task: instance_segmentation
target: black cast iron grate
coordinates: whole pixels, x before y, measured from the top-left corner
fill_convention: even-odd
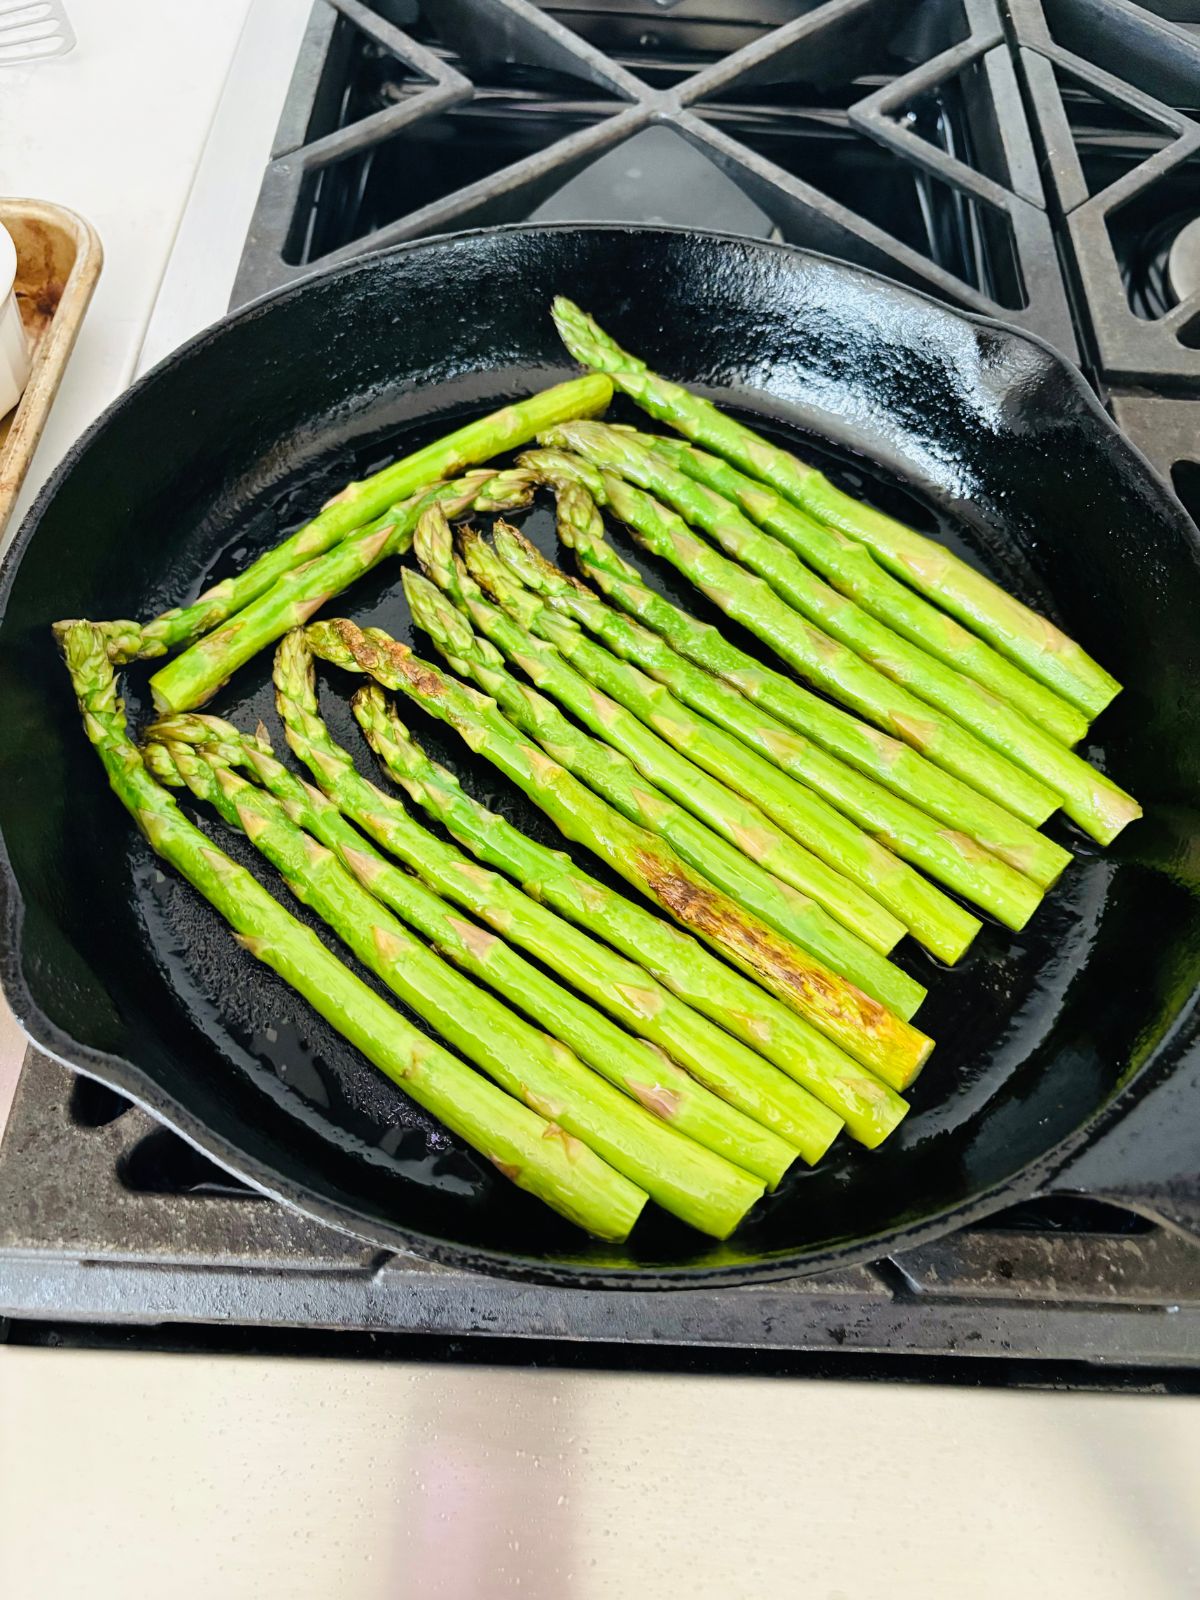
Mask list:
[[[757,206],[776,236],[875,268],[971,309],[1003,315],[1075,353],[1074,337],[1032,145],[1000,13],[992,0],[831,0],[812,6],[753,0],[729,20],[711,0],[537,7],[524,0],[401,0],[369,10],[358,0],[319,0],[270,163],[234,295],[236,304],[295,276],[383,246],[453,229],[527,219],[600,159],[629,151],[651,129],[680,141]],[[704,191],[687,186],[693,205],[671,220],[718,227]]]
[[[1179,236],[1200,214],[1200,39],[1124,0],[1006,0],[1041,145],[1051,209],[1059,221],[1087,319],[1096,365],[1111,382],[1200,392],[1200,288],[1181,294],[1173,284],[1168,260]],[[1199,236],[1193,253],[1200,262]]]

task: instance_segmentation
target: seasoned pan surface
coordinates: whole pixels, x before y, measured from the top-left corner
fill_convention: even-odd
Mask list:
[[[0,814],[5,992],[33,1038],[51,1053],[129,1093],[247,1179],[313,1214],[390,1247],[513,1274],[602,1284],[635,1273],[646,1286],[779,1275],[876,1255],[1043,1188],[1125,1085],[1156,1082],[1188,1048],[1200,958],[1200,918],[1189,880],[1199,856],[1200,583],[1194,534],[1177,504],[1100,411],[1076,373],[1041,344],[855,269],[787,248],[665,230],[563,227],[470,234],[377,255],[262,301],[200,336],[124,396],[72,452],[29,516],[10,559],[0,604]],[[872,1155],[842,1142],[816,1172],[797,1172],[725,1246],[655,1215],[626,1247],[592,1245],[436,1127],[273,976],[235,946],[214,911],[160,866],[112,796],[83,734],[48,628],[59,616],[149,616],[237,568],[298,524],[343,483],[470,416],[570,374],[547,311],[559,291],[594,311],[625,345],[817,460],[843,485],[949,541],[1023,598],[1051,614],[1127,684],[1087,751],[1147,805],[1148,817],[1105,854],[1064,826],[1078,861],[1019,937],[989,926],[952,973],[914,949],[902,959],[933,989],[917,1020],[939,1043],[900,1133]],[[535,810],[442,730],[405,705],[404,718],[476,795],[540,838],[559,841]],[[411,631],[393,562],[330,607],[434,651]],[[281,748],[265,657],[244,669],[211,707],[248,727],[261,715]],[[331,672],[321,680],[322,706],[336,734],[374,770],[347,708],[352,680]],[[147,709],[147,663],[122,677],[135,727]],[[541,505],[523,528],[556,555],[552,518]],[[222,844],[270,883],[270,873],[244,842],[222,832]],[[644,567],[662,589],[702,610],[666,569]]]

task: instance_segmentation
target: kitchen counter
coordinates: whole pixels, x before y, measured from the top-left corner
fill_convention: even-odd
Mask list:
[[[1007,1600],[1045,1594],[1060,1600],[1179,1600],[1200,1590],[1200,1416],[1193,1401],[1157,1396],[1039,1394],[909,1385],[547,1371],[489,1366],[92,1352],[0,1346],[0,1593],[15,1600],[96,1600],[169,1590],[179,1600],[304,1600],[523,1595],[535,1600],[802,1595],[808,1600]],[[78,208],[100,228],[106,267],[22,500],[22,509],[73,438],[143,366],[223,310],[309,0],[67,0],[80,47],[63,61],[0,73],[0,191],[40,194]],[[0,1123],[21,1057],[11,1020],[0,1014]],[[237,111],[208,138],[221,97]]]
[[[524,1370],[490,1367],[0,1350],[0,1591],[16,1600],[125,1600],[128,1595],[165,1593],[184,1600],[485,1600],[510,1595],[532,1600],[885,1600],[1184,1600],[1200,1590],[1200,1485],[1196,1404],[1190,1400],[1024,1394],[887,1385]]]

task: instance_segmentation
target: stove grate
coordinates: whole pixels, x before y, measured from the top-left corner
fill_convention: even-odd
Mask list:
[[[237,304],[295,277],[384,246],[454,229],[524,220],[589,167],[652,128],[670,129],[750,199],[785,241],[833,252],[978,311],[1004,315],[1075,354],[1074,334],[1019,88],[994,0],[833,0],[797,9],[756,0],[726,24],[694,0],[666,9],[650,0],[542,10],[524,0],[427,0],[374,12],[355,0],[319,0],[262,191],[232,300]],[[694,225],[722,226],[706,205]]]

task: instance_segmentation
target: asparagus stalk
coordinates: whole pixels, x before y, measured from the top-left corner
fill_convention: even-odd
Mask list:
[[[290,746],[339,808],[382,847],[424,877],[446,899],[462,905],[552,969],[569,973],[573,985],[630,1029],[660,1047],[685,1066],[693,1078],[745,1115],[739,1134],[743,1156],[740,1164],[771,1181],[783,1157],[779,1145],[791,1145],[811,1165],[820,1159],[843,1126],[822,1103],[644,969],[583,929],[606,934],[610,922],[644,919],[681,945],[689,941],[575,869],[570,905],[582,928],[421,826],[400,801],[360,776],[348,752],[336,744],[318,713],[311,656],[299,629],[282,640],[275,657],[276,702]],[[523,881],[530,872],[539,889],[549,867],[563,869],[565,858],[536,844],[468,800],[449,775],[432,764],[412,741],[391,738],[392,759],[404,763],[405,783],[427,787],[425,808],[459,833],[512,839],[514,846],[501,863]],[[447,805],[436,811],[427,796],[445,791]],[[610,918],[588,911],[595,904],[612,908]],[[763,1129],[756,1142],[754,1123]]]
[[[513,567],[537,575],[543,559],[507,524],[497,521],[486,586],[514,615],[519,608],[530,629],[553,644],[589,681],[621,703],[699,765],[757,803],[766,815],[883,903],[931,952],[952,963],[961,957],[980,928],[980,922],[812,790],[800,784],[738,736],[709,719],[659,681],[587,637],[578,623],[520,584]],[[600,519],[593,502],[581,490],[569,487],[559,499],[558,518]],[[476,570],[468,551],[467,564],[482,583],[485,573]],[[736,694],[710,680],[717,693]],[[636,637],[636,625],[625,621],[625,628]]]
[[[730,685],[761,710],[770,713],[945,826],[952,842],[961,836],[970,839],[1044,888],[1051,887],[1071,860],[1069,852],[901,742],[891,738],[807,690],[730,642],[712,625],[702,623],[649,587],[607,540],[592,535],[575,552],[581,566],[610,600],[652,628],[685,658]],[[571,458],[539,453],[540,468],[560,483],[579,480]],[[569,545],[575,534],[570,527],[560,525],[560,535]],[[600,474],[590,474],[603,491]]]
[[[879,563],[866,546],[805,512],[758,479],[747,476],[721,458],[677,440],[640,436],[640,442],[666,457],[673,465],[738,507],[756,524],[781,540],[839,591],[914,645],[993,692],[1065,745],[1074,746],[1087,733],[1088,719],[1084,713],[892,575]]]
[[[874,884],[841,867],[807,837],[812,829],[794,828],[776,814],[769,798],[738,781],[739,775],[706,758],[675,719],[675,708],[660,687],[590,643],[572,623],[549,612],[542,601],[513,580],[495,553],[472,529],[463,529],[462,564],[474,582],[460,602],[454,590],[461,580],[461,567],[445,574],[452,587],[442,589],[466,608],[467,615],[504,650],[499,630],[492,636],[492,615],[497,605],[511,624],[527,635],[523,649],[533,653],[541,669],[557,677],[558,666],[542,669],[540,663],[549,647],[575,674],[576,681],[593,686],[585,701],[594,715],[607,695],[615,707],[618,723],[626,724],[626,711],[633,719],[627,747],[599,716],[594,731],[623,750],[642,771],[676,800],[703,817],[711,798],[714,825],[737,845],[746,836],[739,830],[729,834],[718,820],[725,814],[752,820],[751,850],[755,861],[806,894],[877,952],[886,955],[906,932],[906,923],[883,904]],[[629,703],[636,689],[659,702],[657,714],[643,715],[648,706]],[[644,748],[656,763],[652,771],[634,752]],[[764,837],[772,841],[765,852],[760,844]],[[783,782],[779,773],[771,768],[772,779]],[[844,817],[835,826],[846,826]]]
[[[447,676],[377,629],[365,634],[346,619],[310,625],[307,635],[314,654],[348,669],[364,672],[386,687],[399,689],[457,732],[475,753],[486,757],[542,808],[565,836],[597,852],[620,875],[742,967],[832,1043],[882,1078],[910,1083],[933,1047],[930,1040],[744,911],[684,863],[656,834],[629,822],[538,747],[528,742],[485,696]],[[831,1106],[850,1126],[851,1119],[838,1104]]]
[[[388,772],[405,791],[479,860],[508,873],[561,914],[591,929],[653,974],[676,995],[764,1057],[844,1118],[848,1134],[871,1149],[879,1145],[906,1114],[906,1103],[789,1009],[708,951],[692,937],[584,872],[567,854],[538,843],[469,796],[450,771],[432,762],[410,735],[380,689],[372,683],[355,694],[352,709],[371,746]]]
[[[532,439],[541,428],[561,420],[604,412],[613,389],[608,379],[591,374],[548,389],[466,425],[360,481],[350,483],[323,507],[317,516],[235,576],[223,580],[186,607],[175,607],[147,624],[125,621],[102,624],[111,659],[117,662],[162,656],[201,637],[247,607],[297,566],[324,554],[355,530],[429,484],[462,474],[467,468]]]
[[[1136,802],[1113,782],[1026,717],[986,689],[916,647],[822,581],[781,542],[755,526],[736,507],[643,446],[627,432],[582,421],[561,425],[544,435],[657,496],[701,528],[735,561],[765,579],[774,594],[884,675],[939,710],[1059,798],[1067,814],[1097,840],[1105,845],[1142,812]],[[1017,795],[1011,775],[996,771],[987,780],[992,797],[1013,804]]]
[[[155,706],[161,711],[183,711],[202,704],[216,692],[240,666],[292,628],[306,622],[317,609],[387,557],[407,549],[419,517],[431,504],[443,504],[453,516],[474,505],[482,509],[513,508],[527,502],[530,491],[526,475],[517,471],[495,475],[485,470],[427,489],[359,529],[321,557],[294,568],[232,620],[199,641],[150,678]]]
[[[321,941],[181,813],[171,796],[153,780],[127,733],[125,717],[102,632],[93,623],[75,622],[55,626],[88,735],[103,765],[114,793],[133,817],[153,849],[210,902],[253,956],[271,968],[382,1072],[514,1182],[593,1234],[618,1241],[627,1237],[645,1202],[645,1194],[556,1124],[519,1103],[412,1026],[329,951]]]
[[[830,697],[889,730],[973,787],[1034,825],[1054,811],[1058,798],[953,721],[888,678],[848,648],[808,623],[758,575],[747,571],[692,533],[684,520],[628,481],[607,472],[584,480],[568,465],[572,457],[558,454],[552,470],[563,475],[571,473],[628,525],[641,546],[671,563],[732,619],[739,622]]]
[[[224,765],[213,765],[189,745],[159,746],[154,768],[162,775],[168,758],[197,797],[214,805],[231,826],[239,827],[281,875],[296,897],[312,908],[397,996],[505,1089],[688,1224],[722,1239],[728,1236],[763,1193],[762,1183],[683,1136],[584,1066],[564,1044],[537,1029],[420,943],[341,863],[334,853],[294,823],[276,799]],[[437,911],[419,904],[430,893],[398,870],[389,889],[408,912],[434,920]],[[457,954],[464,959],[474,936],[484,931],[465,924]]]
[[[889,675],[895,663],[895,650],[859,654],[847,642],[820,628],[795,605],[799,590],[783,595],[765,576],[695,536],[685,520],[625,477],[602,468],[605,503],[631,527],[639,542],[674,565],[721,606],[837,700],[910,742],[1030,823],[1038,824],[1053,812],[1059,801],[1054,792],[987,745],[972,731]],[[584,458],[588,442],[551,429],[540,438],[552,447],[573,449]],[[847,615],[855,608],[826,586],[820,586]],[[781,556],[791,554],[778,545]]]
[[[580,731],[550,701],[506,672],[500,652],[440,593],[416,573],[405,572],[405,586],[414,620],[429,633],[451,667],[462,676],[471,677],[495,702],[512,723],[631,822],[648,829],[734,903],[873,999],[908,1018],[926,991],[805,897],[766,871],[664,793],[651,786],[655,773],[638,770],[622,752]],[[532,666],[545,686],[560,685],[572,710],[576,709],[567,675],[584,686],[576,714],[585,716],[595,697],[600,714],[595,725],[606,732],[619,722],[618,711],[646,735],[649,731],[578,678],[552,648],[530,639],[515,646],[527,671]],[[496,632],[501,635],[510,619],[497,611]],[[552,659],[543,666],[537,660],[538,645]],[[706,776],[693,767],[697,788]]]
[[[584,626],[615,654],[636,664],[688,706],[829,803],[904,860],[912,862],[1015,930],[1023,928],[1042,896],[1037,886],[963,834],[955,833],[746,699],[733,687],[676,652],[665,639],[605,602],[586,586],[562,571],[507,525],[498,522],[495,546],[498,557],[513,577],[542,596],[555,611]],[[565,484],[557,495],[560,534],[583,560],[588,551],[605,549],[602,521],[593,501],[579,485]],[[936,928],[935,911],[924,911],[918,897],[910,907],[910,929],[932,949],[923,925]],[[881,887],[880,898],[903,918],[902,900],[888,898]],[[742,770],[726,747],[726,771]],[[767,785],[757,779],[754,793],[768,794]],[[948,960],[949,939],[935,952]],[[879,870],[877,882],[890,888],[890,880]]]
[[[824,475],[719,411],[715,405],[650,372],[642,362],[622,350],[591,318],[561,297],[554,302],[554,321],[570,353],[583,364],[605,373],[647,412],[756,477],[771,484],[796,505],[867,546],[883,565],[1092,718],[1099,714],[1121,689],[1119,683],[1063,632],[940,545],[836,489]]]
[[[902,924],[772,824],[762,811],[700,770],[636,718],[581,677],[552,646],[532,635],[501,609],[489,603],[469,572],[454,558],[449,525],[429,517],[422,522],[421,560],[449,598],[437,594],[413,572],[404,575],[413,616],[444,652],[498,702],[511,721],[554,748],[553,754],[629,817],[662,833],[691,864],[779,931],[808,949],[810,938],[821,946],[810,951],[870,991],[877,982],[892,989],[881,1001],[915,1007],[924,995],[911,980],[901,983],[878,952],[892,948],[905,931]],[[594,740],[580,734],[541,694],[534,693],[505,670],[501,650],[542,689],[547,689],[597,736]],[[633,767],[678,805],[673,809],[645,801],[646,791]],[[845,908],[837,921],[820,908],[826,900]]]
[[[682,1135],[775,1186],[796,1157],[796,1150],[711,1095],[657,1049],[624,1031],[510,948],[505,939],[467,920],[421,881],[393,864],[370,845],[330,799],[298,778],[255,740],[244,738],[235,727],[218,719],[186,714],[164,719],[148,730],[148,737],[166,746],[178,767],[180,746],[198,747],[210,766],[249,768],[297,826],[326,846],[374,897],[429,940],[447,958],[523,1010],[597,1072]],[[651,1168],[671,1174],[678,1145],[668,1140]],[[685,1177],[696,1178],[689,1155],[684,1163]],[[653,1177],[641,1186],[658,1200]],[[432,836],[414,824],[413,831],[432,844]],[[195,787],[194,779],[183,771],[182,778]]]

